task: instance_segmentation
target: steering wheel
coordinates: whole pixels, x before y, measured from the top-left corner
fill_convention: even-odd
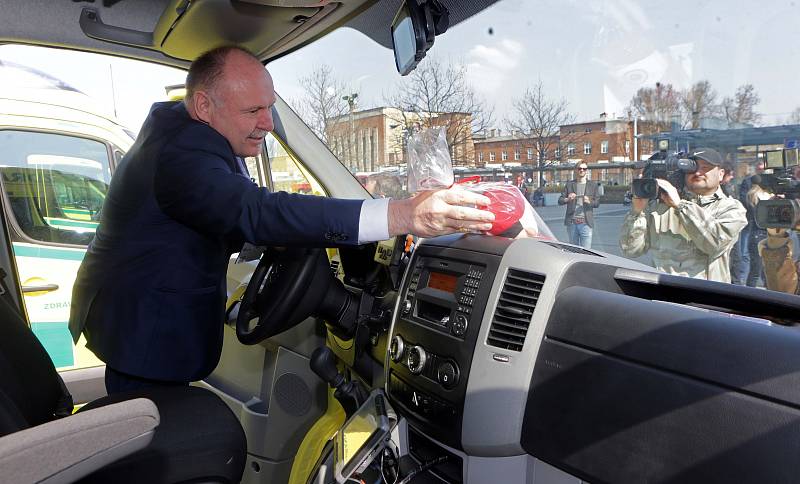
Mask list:
[[[317,306],[312,299],[320,297],[319,292],[312,289],[312,283],[321,269],[330,272],[324,249],[312,248],[298,248],[268,247],[262,255],[259,263],[250,280],[240,303],[236,323],[237,337],[241,343],[249,345],[257,344],[265,339],[288,329],[310,316]]]

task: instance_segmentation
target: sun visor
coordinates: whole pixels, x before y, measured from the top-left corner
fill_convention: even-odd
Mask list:
[[[85,35],[99,40],[159,51],[166,55],[177,59],[192,60],[207,50],[221,45],[234,44],[246,47],[260,57],[278,50],[336,10],[341,4],[332,2],[325,5],[305,0],[284,1],[256,0],[237,1],[227,0],[174,0],[168,4],[151,33],[103,23],[99,8],[85,7],[81,12],[80,25]]]

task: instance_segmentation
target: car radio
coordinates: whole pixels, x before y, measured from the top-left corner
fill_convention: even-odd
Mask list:
[[[420,257],[414,267],[401,308],[403,316],[425,324],[463,339],[470,321],[476,295],[485,271],[485,266],[477,265],[431,257]]]

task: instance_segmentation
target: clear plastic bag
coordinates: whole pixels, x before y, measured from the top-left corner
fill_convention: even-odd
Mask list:
[[[516,186],[495,182],[479,182],[478,176],[460,180],[457,185],[462,188],[486,196],[491,201],[487,207],[477,207],[490,211],[496,216],[491,229],[488,233],[494,235],[503,235],[516,238],[531,237],[552,240],[557,240],[548,227]],[[518,221],[520,225],[520,232],[511,234],[507,233]]]
[[[447,143],[445,127],[436,127],[423,130],[412,135],[407,143],[408,191],[412,193],[419,191],[446,188],[452,186],[454,179],[449,147]]]

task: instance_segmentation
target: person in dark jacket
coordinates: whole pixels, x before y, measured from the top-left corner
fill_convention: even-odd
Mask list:
[[[76,342],[81,333],[85,334],[88,348],[106,363],[106,386],[109,393],[157,385],[184,385],[207,376],[217,365],[221,351],[226,292],[225,278],[229,256],[240,249],[244,241],[260,245],[301,245],[308,246],[354,245],[407,233],[427,237],[459,231],[483,231],[491,228],[492,213],[460,205],[488,205],[489,199],[463,190],[428,191],[406,200],[347,200],[267,191],[251,181],[241,157],[260,155],[266,134],[273,129],[272,107],[276,100],[271,78],[259,60],[239,47],[220,47],[200,56],[189,69],[184,102],[155,103],[133,147],[122,160],[112,180],[94,238],[81,265],[74,287],[69,327]]]
[[[733,250],[738,251],[732,258],[731,266],[732,284],[753,286],[759,281],[761,274],[759,256],[757,252],[758,242],[764,238],[765,234],[760,232],[754,221],[752,209],[748,209],[748,223],[742,231],[736,245]],[[748,195],[753,187],[754,177],[764,172],[765,166],[763,160],[758,160],[755,166],[755,174],[745,177],[739,185],[737,196],[740,202],[747,208],[750,204],[748,200]]]
[[[587,248],[591,248],[592,237],[594,224],[593,209],[599,207],[599,185],[588,180],[588,167],[586,163],[580,162],[575,169],[576,178],[566,183],[564,190],[558,200],[559,205],[567,205],[564,222],[566,226],[570,243]]]

